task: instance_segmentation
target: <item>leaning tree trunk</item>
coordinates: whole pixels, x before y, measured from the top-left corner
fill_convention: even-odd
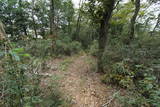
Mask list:
[[[130,29],[129,33],[129,37],[128,44],[134,39],[135,27],[136,18],[137,18],[140,8],[140,0],[136,0],[135,3],[135,11],[133,17],[131,19]]]
[[[157,27],[160,27],[160,13],[157,18],[157,20],[156,24],[151,33],[151,37],[155,31]]]
[[[5,35],[6,35],[2,22],[0,22],[0,41],[6,40],[5,39]]]
[[[110,2],[108,2],[105,8],[105,12],[103,13],[103,17],[100,23],[99,40],[98,38],[98,41],[99,45],[98,60],[97,64],[98,66],[98,72],[104,72],[103,61],[103,54],[105,50],[106,45],[108,36],[109,22],[110,19],[114,8],[115,0],[110,0]]]

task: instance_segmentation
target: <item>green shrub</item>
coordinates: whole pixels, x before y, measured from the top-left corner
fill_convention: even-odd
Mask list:
[[[3,107],[29,107],[44,106],[48,107],[48,106],[52,107],[56,107],[61,106],[70,107],[69,102],[62,98],[62,94],[60,93],[58,88],[59,88],[56,81],[56,76],[52,77],[52,81],[48,85],[47,89],[48,89],[46,94],[41,86],[42,75],[40,75],[41,70],[42,72],[42,67],[44,59],[38,56],[36,56],[36,58],[25,52],[25,49],[21,48],[14,48],[7,51],[7,52],[2,50],[1,53],[1,61],[2,67],[4,72],[1,73],[0,78],[0,94],[2,95],[0,99],[0,106]]]
[[[34,57],[40,58],[44,58],[50,56],[55,56],[70,55],[78,53],[82,48],[81,43],[77,41],[72,41],[69,37],[65,37],[62,39],[57,39],[56,41],[50,40],[40,39],[28,41],[24,43],[25,42],[16,44],[15,45],[20,47],[24,47],[25,51],[30,54]]]
[[[42,57],[45,58],[43,57],[49,56],[53,54],[52,49],[52,41],[50,40],[36,39],[38,40],[32,40],[26,43],[26,46],[24,47],[26,51],[30,54],[35,57],[40,57],[38,58]]]
[[[71,105],[70,101],[67,100],[63,98],[63,96],[59,89],[60,87],[58,82],[61,77],[60,77],[56,75],[55,75],[51,77],[50,76],[50,81],[45,88],[46,91],[45,91],[43,99],[43,100],[44,101],[39,104],[43,107],[70,107]]]
[[[124,88],[128,88],[133,87],[134,83],[133,84],[133,79],[135,75],[135,73],[129,69],[127,64],[125,64],[124,60],[123,62],[117,63],[112,66],[112,70],[104,76],[103,81],[106,82],[107,82],[118,85],[119,86]]]
[[[148,105],[146,98],[145,100],[145,97],[141,96],[139,93],[138,94],[136,90],[132,91],[134,90],[131,91],[130,89],[129,91],[127,91],[125,95],[121,96],[123,95],[118,94],[116,97],[120,102],[122,107],[150,107],[149,103]]]
[[[61,63],[59,67],[60,71],[66,71],[69,65],[73,62],[71,58],[68,58],[66,59],[62,62]]]
[[[98,41],[96,40],[94,40],[91,45],[89,51],[89,53],[93,56],[98,56]]]
[[[82,48],[81,49],[81,44],[80,43],[76,41],[72,41],[68,38],[65,38],[61,40],[56,40],[56,44],[54,49],[54,53],[56,56],[61,55],[71,55],[79,52]]]
[[[25,53],[24,49],[22,48],[14,48],[7,51],[2,58],[3,61],[2,66],[4,71],[1,75],[1,79],[0,83],[1,91],[4,95],[1,100],[0,102],[2,102],[1,106],[11,107],[22,106],[20,107],[27,106],[33,106],[36,104],[41,102],[41,99],[39,93],[40,93],[39,82],[40,84],[40,79],[38,75],[34,72],[32,72],[36,70],[33,68],[37,67],[37,64],[32,67],[32,63],[30,62],[34,62],[29,54]]]
[[[124,105],[133,106],[133,107],[136,106],[149,105],[157,107],[160,105],[159,101],[160,99],[160,88],[158,84],[157,85],[156,77],[152,74],[153,70],[143,65],[133,65],[129,64],[128,59],[127,61],[123,61],[119,63],[114,64],[112,67],[111,71],[106,74],[103,78],[102,81],[106,83],[111,83],[126,89],[132,92],[128,92],[128,95],[125,95],[123,98],[121,95],[120,99],[121,98],[120,100],[123,100]],[[126,101],[124,100],[129,99]]]
[[[78,53],[82,48],[81,47],[81,43],[77,42],[78,41],[74,41],[70,43],[69,46],[71,49],[71,53]]]
[[[160,104],[159,100],[160,102],[160,87],[157,85],[156,78],[155,76],[147,74],[146,75],[145,73],[144,78],[145,79],[138,81],[138,85],[139,93],[140,93],[146,98],[147,102],[153,106],[158,107]]]
[[[159,82],[160,84],[160,71],[159,73],[160,67],[159,69],[160,61],[160,41],[159,43],[160,38],[158,37],[151,37],[144,35],[145,37],[141,36],[136,38],[130,45],[123,45],[118,43],[113,45],[113,44],[109,45],[106,50],[103,57],[103,62],[106,73],[104,77],[102,78],[103,82],[108,83],[114,84],[121,87],[121,88],[125,88],[128,92],[128,94],[124,96],[119,97],[125,105],[133,107],[138,106],[136,107],[143,106],[148,106],[159,107],[160,94],[160,87]]]

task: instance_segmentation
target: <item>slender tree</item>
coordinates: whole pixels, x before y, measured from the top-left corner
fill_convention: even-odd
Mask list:
[[[128,43],[130,43],[130,41],[134,39],[135,28],[135,24],[138,14],[140,10],[140,0],[135,0],[135,9],[134,14],[131,19],[130,26],[129,35],[129,39]]]
[[[35,2],[35,0],[32,0],[32,8],[31,12],[32,16],[32,20],[33,24],[32,23],[35,34],[36,38],[38,37],[36,26],[36,24],[34,16],[35,12],[34,14]]]
[[[0,41],[5,39],[5,34],[6,34],[2,23],[0,20]]]
[[[157,27],[160,27],[160,13],[157,18],[157,20],[156,24],[153,29],[151,33],[151,37],[155,31]]]
[[[55,31],[55,22],[54,24],[55,18],[55,13],[54,15],[55,11],[54,12],[55,8],[55,4],[54,0],[50,0],[50,33],[52,36]]]
[[[27,18],[22,14],[24,14],[23,11],[24,13],[23,8],[23,4],[22,0],[18,0],[20,1],[18,2],[19,6],[18,17],[19,17],[18,22],[19,26],[21,26],[23,31],[25,35],[29,35],[27,33],[27,27],[25,23],[23,21]]]
[[[83,4],[83,0],[80,0],[79,4],[79,8],[77,21],[76,28],[76,38],[74,39],[78,39],[79,38],[80,28],[81,27],[80,24],[81,18],[82,16],[80,11],[81,9],[81,5]]]

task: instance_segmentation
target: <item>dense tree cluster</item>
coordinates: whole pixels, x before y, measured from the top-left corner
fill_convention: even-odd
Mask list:
[[[0,3],[0,18],[1,20],[5,25],[6,30],[7,34],[8,34],[16,40],[16,39],[20,39],[23,35],[23,37],[28,37],[37,38],[38,36],[39,35],[44,37],[45,35],[49,34],[48,32],[54,32],[57,30],[61,29],[60,28],[68,32],[69,29],[71,29],[71,22],[73,19],[74,12],[73,3],[69,0],[65,1],[65,0],[21,0],[1,0]],[[49,29],[51,26],[51,30],[49,31]],[[55,31],[51,31],[54,30],[56,30]]]

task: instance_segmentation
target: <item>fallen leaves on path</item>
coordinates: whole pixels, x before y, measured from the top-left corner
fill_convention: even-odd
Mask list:
[[[100,79],[101,75],[98,73],[91,71],[91,68],[93,65],[89,63],[90,62],[86,60],[95,60],[91,57],[86,55],[80,55],[82,56],[78,56],[68,57],[69,60],[72,60],[72,63],[69,64],[66,71],[60,71],[60,69],[55,70],[57,71],[50,69],[47,73],[48,74],[53,75],[55,74],[62,77],[59,81],[60,87],[60,89],[66,98],[70,97],[71,99],[72,107],[102,107],[102,105],[103,105],[111,99],[116,90],[115,89],[110,87],[109,85],[107,88],[106,84],[103,84]],[[50,62],[51,69],[55,66],[60,66],[63,61],[64,60],[54,60]],[[109,107],[119,107],[118,103],[113,99],[111,103],[110,102]]]

